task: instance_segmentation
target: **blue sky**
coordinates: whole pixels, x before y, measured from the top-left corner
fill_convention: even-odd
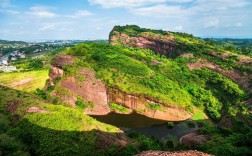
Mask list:
[[[201,37],[222,37],[245,38],[252,38],[252,0],[0,0],[0,39],[15,40],[23,40],[60,39],[107,39],[110,32],[114,25],[118,25],[135,24],[143,27],[155,29],[160,29],[172,31],[177,31],[189,33]]]

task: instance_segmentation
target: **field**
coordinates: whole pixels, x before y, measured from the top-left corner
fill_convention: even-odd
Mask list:
[[[29,92],[34,92],[37,88],[42,89],[45,85],[46,80],[50,77],[48,75],[49,69],[41,69],[43,70],[25,71],[20,72],[2,73],[0,75],[0,84],[8,87],[22,91]]]

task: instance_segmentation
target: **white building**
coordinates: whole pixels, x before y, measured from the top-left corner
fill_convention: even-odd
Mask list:
[[[8,65],[8,60],[6,59],[0,59],[0,64],[7,65]]]
[[[13,61],[17,60],[17,57],[11,57],[12,62]]]
[[[0,66],[0,70],[5,72],[9,72],[17,70],[15,66]]]
[[[20,54],[20,58],[26,58],[26,55],[24,54]]]

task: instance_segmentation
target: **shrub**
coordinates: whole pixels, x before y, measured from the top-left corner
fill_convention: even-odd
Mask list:
[[[145,105],[145,106],[153,110],[161,110],[161,105],[157,103],[148,103],[146,104]]]
[[[167,122],[168,129],[169,128],[173,128],[175,126],[174,123],[175,122]]]

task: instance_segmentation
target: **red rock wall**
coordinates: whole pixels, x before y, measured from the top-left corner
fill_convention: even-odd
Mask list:
[[[74,95],[73,97],[69,97],[65,96],[59,97],[65,102],[70,104],[75,108],[75,102],[78,96],[80,96],[88,102],[89,101],[94,103],[94,107],[85,109],[84,113],[88,114],[97,115],[104,115],[110,112],[109,103],[115,103],[120,104],[128,108],[130,108],[139,113],[153,118],[171,121],[178,121],[185,120],[191,117],[192,114],[188,113],[183,109],[176,107],[165,107],[161,110],[153,110],[145,106],[146,103],[161,103],[154,100],[148,99],[143,96],[137,96],[124,93],[116,89],[110,89],[106,88],[105,84],[100,80],[95,78],[95,74],[93,70],[84,69],[80,70],[79,73],[86,77],[85,81],[81,81],[74,77],[64,77],[63,75],[64,73],[62,69],[62,65],[68,65],[71,61],[68,60],[73,58],[65,56],[63,57],[58,57],[59,63],[55,60],[54,65],[51,69],[50,74],[51,86],[57,77],[62,77],[61,82],[60,80],[59,85],[65,89],[71,92],[70,93]]]
[[[139,113],[140,114],[153,118],[170,121],[180,121],[185,120],[191,117],[193,115],[192,114],[187,112],[183,109],[176,107],[163,107],[162,110],[153,110],[147,107],[146,106],[147,103],[159,103],[150,100],[142,96],[136,96],[127,94],[122,92],[115,89],[108,89],[107,92],[108,98],[108,102],[111,103],[115,103],[120,104],[128,108],[130,108]]]
[[[106,89],[105,85],[99,80],[95,78],[95,76],[93,72],[82,69],[81,73],[86,76],[86,80],[82,82],[79,82],[76,78],[72,77],[68,77],[65,79],[61,80],[60,85],[64,88],[68,89],[70,91],[75,95],[83,97],[86,101],[89,101],[94,103],[94,105],[93,109],[88,107],[85,111],[86,114],[90,114],[101,115],[106,114],[110,112],[110,110],[108,106],[107,96]]]
[[[174,41],[170,38],[166,36],[165,37],[162,41],[162,39],[158,39],[154,37],[153,38],[145,36],[140,36],[132,37],[128,36],[125,34],[120,34],[119,32],[115,32],[115,35],[110,37],[110,44],[112,45],[116,45],[118,42],[118,40],[125,45],[131,46],[133,47],[137,47],[150,49],[159,54],[169,57],[172,55],[177,55],[176,51],[177,51],[178,48]]]

